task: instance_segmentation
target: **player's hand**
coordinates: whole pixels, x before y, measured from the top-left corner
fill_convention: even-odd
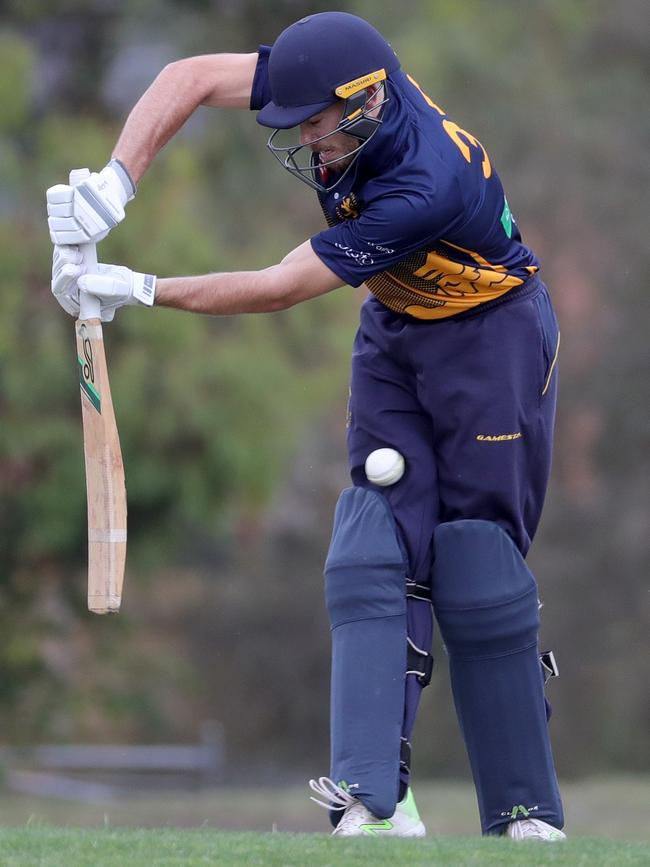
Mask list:
[[[156,284],[156,276],[133,271],[126,267],[107,264],[98,264],[96,273],[86,274],[77,281],[80,289],[99,298],[102,304],[102,314],[105,308],[114,310],[125,305],[143,305],[150,306],[154,304]]]
[[[73,245],[100,241],[125,217],[124,207],[135,195],[136,189],[125,168],[117,160],[111,160],[106,167],[98,173],[92,173],[87,179],[77,186],[66,184],[55,185],[47,190],[47,207],[50,236],[54,245]]]
[[[51,289],[53,295],[64,310],[72,316],[78,317],[80,308],[79,301],[79,290],[77,284],[78,279],[85,273],[82,254],[78,246],[54,246]]]
[[[78,318],[80,313],[79,286],[79,281],[86,273],[86,268],[83,263],[82,254],[78,246],[69,245],[67,246],[55,246],[53,256],[53,265],[51,289],[54,296],[63,309],[74,318]],[[102,322],[109,322],[113,320],[116,310],[125,303],[139,303],[138,299],[127,302],[120,296],[113,293],[104,298],[97,294],[100,299],[100,317]],[[108,271],[117,270],[108,265],[98,265],[99,274],[104,274]],[[129,271],[125,268],[120,270]]]

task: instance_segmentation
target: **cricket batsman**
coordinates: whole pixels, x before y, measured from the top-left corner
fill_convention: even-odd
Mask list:
[[[78,314],[80,290],[100,298],[105,322],[123,305],[163,306],[216,315],[278,311],[347,285],[368,287],[353,348],[348,439],[352,486],[340,493],[325,571],[325,591],[332,632],[331,769],[310,784],[339,835],[422,836],[425,832],[410,787],[411,737],[421,692],[431,678],[432,614],[438,623],[447,654],[455,705],[476,788],[482,832],[516,839],[563,840],[563,813],[549,739],[545,679],[555,671],[552,654],[539,654],[539,591],[525,559],[539,521],[550,470],[560,334],[537,257],[523,241],[488,151],[409,75],[384,37],[366,21],[344,12],[325,12],[299,20],[254,54],[219,54],[182,59],[165,67],[130,113],[108,165],[78,186],[58,185],[48,190],[49,229],[55,247],[52,291],[67,313]],[[265,270],[159,278],[103,263],[95,274],[85,273],[78,245],[100,240],[125,217],[125,208],[154,157],[200,105],[256,110],[258,123],[272,130],[267,147],[289,172],[315,190],[328,226]],[[376,452],[389,449],[396,465],[383,474],[368,470]]]

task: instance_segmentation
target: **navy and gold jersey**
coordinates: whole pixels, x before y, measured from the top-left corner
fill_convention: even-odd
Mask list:
[[[365,146],[352,172],[332,191],[318,195],[329,226],[311,239],[312,248],[325,264],[345,282],[356,287],[364,282],[375,297],[390,310],[426,320],[447,318],[496,299],[520,285],[540,268],[534,253],[523,244],[499,178],[483,145],[470,133],[458,126],[420,87],[412,77],[399,70],[387,79],[388,103],[384,106],[381,126]],[[267,69],[268,48],[261,47],[250,107],[259,110],[270,98]]]

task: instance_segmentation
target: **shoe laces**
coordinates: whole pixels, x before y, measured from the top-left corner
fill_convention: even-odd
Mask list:
[[[347,808],[340,820],[333,834],[344,836],[350,830],[358,832],[359,825],[365,822],[376,820],[362,802],[355,799],[355,803]]]
[[[360,802],[345,789],[335,783],[330,778],[322,776],[316,780],[312,779],[308,782],[311,790],[321,797],[327,799],[324,801],[310,795],[310,799],[320,806],[329,810],[340,811],[345,810],[355,804]]]

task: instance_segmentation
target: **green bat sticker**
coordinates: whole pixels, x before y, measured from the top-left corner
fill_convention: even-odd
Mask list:
[[[101,414],[101,397],[94,385],[94,364],[92,348],[90,340],[82,334],[82,342],[84,359],[78,357],[80,387],[97,411]]]

